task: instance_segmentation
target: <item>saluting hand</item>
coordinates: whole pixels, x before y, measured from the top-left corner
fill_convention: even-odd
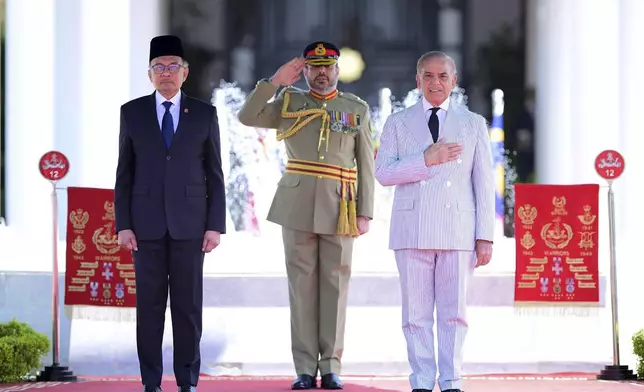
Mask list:
[[[202,248],[202,252],[209,253],[214,249],[220,244],[220,233],[216,231],[206,231],[204,237]]]
[[[276,72],[270,79],[271,83],[278,87],[284,86],[288,86],[292,85],[300,79],[303,70],[305,65],[305,59],[301,58],[294,58],[280,67]]]
[[[457,159],[460,155],[462,151],[462,146],[457,143],[445,143],[443,137],[430,146],[425,150],[424,154],[426,166],[429,166],[441,164]]]

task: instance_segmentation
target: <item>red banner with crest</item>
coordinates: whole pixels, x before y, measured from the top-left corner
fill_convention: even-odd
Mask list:
[[[133,258],[130,252],[120,248],[115,230],[114,191],[110,189],[84,188],[71,187],[68,190],[68,208],[65,289],[65,305],[81,305],[130,308],[136,305],[136,290]]]
[[[599,211],[599,185],[592,184],[572,185],[515,184],[515,228],[516,250],[515,301],[517,305],[528,303],[542,303],[550,305],[557,303],[572,305],[595,304],[599,303],[598,251]]]

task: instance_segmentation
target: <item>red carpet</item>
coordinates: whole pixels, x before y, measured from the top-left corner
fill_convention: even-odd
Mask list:
[[[644,384],[604,382],[595,380],[595,375],[581,374],[557,374],[555,375],[495,375],[468,377],[464,383],[464,391],[469,392],[535,392],[539,391],[558,392],[644,392]],[[138,379],[131,377],[123,378],[111,377],[109,378],[86,378],[76,383],[63,384],[55,383],[31,383],[16,385],[0,385],[0,392],[38,391],[55,392],[140,392],[142,388]],[[289,391],[290,378],[276,377],[203,377],[197,389],[201,392],[214,392],[218,391],[237,392],[268,392]],[[410,392],[408,380],[399,378],[345,377],[345,392]],[[166,378],[163,384],[164,391],[177,391],[172,378]]]

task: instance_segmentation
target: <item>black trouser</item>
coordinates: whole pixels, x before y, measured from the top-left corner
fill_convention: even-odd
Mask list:
[[[163,368],[162,347],[165,318],[169,287],[170,293],[170,304],[172,320],[174,353],[173,358],[175,378],[179,386],[197,386],[201,364],[200,351],[200,342],[202,333],[203,271],[204,254],[202,250],[202,240],[177,241],[166,235],[163,239],[151,241],[138,241],[138,251],[134,252],[134,261],[136,277],[137,325],[137,347],[142,381],[145,386],[161,386]]]

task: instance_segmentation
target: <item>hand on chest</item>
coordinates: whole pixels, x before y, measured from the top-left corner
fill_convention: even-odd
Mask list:
[[[462,166],[468,166],[472,162],[475,151],[477,138],[475,130],[465,125],[461,119],[455,116],[449,117],[444,116],[438,127],[438,135],[432,135],[432,126],[436,127],[435,123],[433,124],[416,121],[411,121],[406,123],[399,129],[398,136],[399,140],[398,151],[400,155],[409,155],[424,151],[434,143],[434,137],[446,143],[457,143],[461,145],[462,151],[457,161],[451,162],[444,165],[449,166],[455,165]]]

